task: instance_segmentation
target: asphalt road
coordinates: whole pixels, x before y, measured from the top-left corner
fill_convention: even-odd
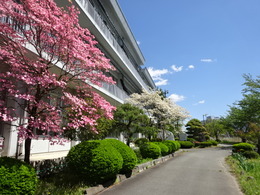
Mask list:
[[[102,195],[240,195],[242,194],[234,177],[229,172],[225,163],[224,158],[231,153],[231,149],[226,147],[214,147],[216,148],[196,149],[188,150],[162,164],[147,170],[126,180],[119,184],[111,187],[100,193]]]

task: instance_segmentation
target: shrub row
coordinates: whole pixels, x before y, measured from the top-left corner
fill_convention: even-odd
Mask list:
[[[139,143],[142,141],[138,141],[138,145],[140,149],[140,153],[143,159],[144,158],[151,158],[155,159],[159,157],[160,156],[164,156],[172,153],[178,150],[179,150],[180,146],[179,142],[170,140],[165,140],[167,141],[159,142],[146,142],[146,141],[141,144]],[[140,140],[139,138],[138,140]]]
[[[233,144],[233,153],[238,153],[247,158],[251,159],[255,159],[259,158],[259,154],[255,151],[253,150],[255,150],[255,146],[251,144],[247,143],[239,143],[237,144]]]
[[[199,147],[204,148],[204,147],[217,146],[218,144],[218,142],[214,140],[210,140],[203,142],[199,142],[198,145]]]
[[[189,141],[179,141],[179,142],[181,146],[181,148],[186,149],[194,147],[194,143],[193,143]]]
[[[85,180],[95,184],[98,183],[102,183],[111,179],[114,179],[118,173],[127,173],[131,171],[134,167],[137,161],[136,155],[132,149],[123,143],[118,140],[112,139],[107,139],[103,140],[97,140],[81,142],[81,143],[73,147],[69,152],[66,158],[68,165],[69,169],[74,171]]]

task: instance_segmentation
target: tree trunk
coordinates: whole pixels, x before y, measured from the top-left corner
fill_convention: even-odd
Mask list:
[[[30,163],[30,159],[31,145],[31,138],[26,138],[25,143],[25,150],[24,161],[29,164]]]

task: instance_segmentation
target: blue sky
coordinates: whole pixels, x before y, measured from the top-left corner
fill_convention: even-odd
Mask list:
[[[149,68],[151,74],[159,87],[169,91],[168,95],[174,98],[177,104],[187,109],[193,118],[197,118],[202,120],[204,114],[217,117],[226,115],[229,105],[242,98],[241,92],[244,80],[242,76],[245,73],[249,73],[253,76],[260,75],[260,0],[154,0],[117,0],[141,49],[146,60],[144,67]]]

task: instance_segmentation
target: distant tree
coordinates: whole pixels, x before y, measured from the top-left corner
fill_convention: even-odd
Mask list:
[[[155,127],[161,131],[165,131],[167,125],[173,125],[173,126],[178,123],[179,125],[182,124],[182,121],[189,117],[188,112],[183,108],[179,106],[173,102],[168,98],[162,98],[161,93],[160,91],[149,91],[149,92],[144,90],[141,94],[133,93],[127,101],[131,104],[138,107],[143,110],[149,116]],[[175,130],[179,129],[176,128]]]
[[[199,141],[205,141],[206,137],[207,134],[206,129],[201,122],[197,119],[191,119],[190,122],[189,120],[185,126],[187,131],[186,130],[186,134],[188,134],[188,137],[191,138],[192,138]]]
[[[133,137],[134,133],[140,133],[144,132],[148,130],[146,127],[149,122],[149,119],[146,114],[144,114],[143,110],[128,103],[126,103],[119,106],[114,113],[114,127],[113,129],[117,132],[122,132],[125,137],[127,140],[127,145],[130,145],[130,142]]]
[[[227,131],[226,130],[224,123],[223,124],[222,119],[213,119],[208,121],[207,121],[205,125],[206,129],[213,138],[214,136],[216,140],[219,140],[219,136]]]
[[[243,76],[245,80],[245,84],[244,82],[245,87],[242,92],[243,96],[243,99],[233,104],[230,108],[227,118],[229,120],[230,126],[232,126],[237,133],[245,142],[247,138],[248,139],[256,138],[257,136],[258,150],[259,154],[260,152],[260,76],[258,76],[254,79],[251,75],[247,74],[243,75]]]
[[[1,44],[0,53],[0,62],[1,66],[0,75],[0,120],[10,124],[9,121],[15,121],[11,124],[16,124],[20,141],[25,140],[25,156],[24,160],[29,163],[30,159],[31,142],[32,138],[37,138],[36,131],[40,132],[47,139],[62,143],[62,135],[64,130],[85,128],[85,130],[96,132],[97,120],[101,117],[112,118],[112,112],[114,108],[103,98],[91,89],[91,87],[86,82],[101,86],[102,82],[114,83],[111,77],[106,77],[104,73],[113,69],[108,60],[100,50],[95,46],[97,43],[94,38],[87,29],[81,28],[78,22],[78,17],[79,11],[73,6],[65,8],[57,7],[53,0],[5,0],[0,3],[1,20],[0,25]],[[20,110],[26,114],[23,117],[19,112]]]

